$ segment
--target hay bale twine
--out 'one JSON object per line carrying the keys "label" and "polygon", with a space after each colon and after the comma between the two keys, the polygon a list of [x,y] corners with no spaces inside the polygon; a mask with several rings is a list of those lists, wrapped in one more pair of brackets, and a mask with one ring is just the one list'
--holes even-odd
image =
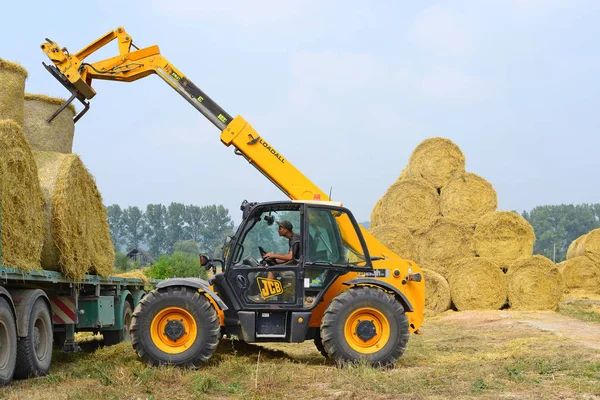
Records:
{"label": "hay bale twine", "polygon": [[423,180],[414,178],[408,178],[397,181],[390,187],[382,198],[378,201],[373,210],[371,216],[371,226],[374,227],[384,224],[396,224],[404,226],[412,232],[426,228],[434,222],[435,218],[439,216],[439,196],[436,189]]}
{"label": "hay bale twine", "polygon": [[453,303],[458,310],[499,309],[506,303],[507,295],[507,288],[505,275],[500,267],[492,260],[476,257],[472,258],[466,258],[457,262],[447,271],[447,276]]}
{"label": "hay bale twine", "polygon": [[25,111],[24,122],[24,129],[28,140],[34,150],[56,152],[68,154],[72,152],[72,147],[74,135],[74,125],[73,118],[75,114],[75,107],[71,104],[64,110],[49,124],[47,120],[58,108],[64,101],[63,99],[55,98],[44,95],[30,94],[26,94],[24,107]]}
{"label": "hay bale twine", "polygon": [[576,254],[578,247],[586,235],[584,234],[579,237],[573,241],[572,241],[567,250],[566,257],[567,260],[576,257]]}
{"label": "hay bale twine", "polygon": [[563,266],[557,265],[557,266],[562,273],[564,284],[567,289],[585,289],[592,293],[600,293],[600,265],[595,263],[587,257],[574,257],[564,262]]}
{"label": "hay bale twine", "polygon": [[45,269],[60,270],[70,279],[79,280],[87,273],[97,273],[103,276],[110,275],[114,261],[114,251],[110,238],[105,210],[94,180],[76,154],[34,151],[35,157],[38,164],[38,174],[45,197],[46,232],[42,256],[42,265]]}
{"label": "hay bale twine", "polygon": [[19,65],[19,64],[0,59],[0,120],[9,119],[14,121],[22,127],[24,123],[24,102],[23,98],[27,73],[26,69]]}
{"label": "hay bale twine", "polygon": [[425,309],[430,311],[430,314],[435,315],[450,309],[451,305],[451,300],[450,287],[446,279],[438,273],[428,268],[421,268],[424,275],[425,283]]}
{"label": "hay bale twine", "polygon": [[423,178],[436,188],[442,188],[453,174],[459,173],[465,171],[465,158],[462,152],[458,146],[448,139],[439,137],[435,137],[424,140],[416,147],[410,156],[407,168],[408,177],[415,178]]}
{"label": "hay bale twine", "polygon": [[382,224],[370,229],[370,233],[385,246],[394,252],[394,253],[402,258],[410,260],[414,260],[416,255],[414,248],[414,238],[408,229],[401,225],[387,224]]}
{"label": "hay bale twine", "polygon": [[508,286],[508,299],[511,308],[521,310],[554,310],[557,308],[564,290],[564,286],[562,277],[556,265],[549,259],[540,255],[535,255],[530,257],[518,260],[511,264],[506,275]]}
{"label": "hay bale twine", "polygon": [[497,211],[486,214],[476,222],[475,232],[474,237],[476,254],[481,257],[497,258],[503,260],[508,261],[532,255],[535,240],[535,236],[533,228],[523,217],[516,213],[505,211]]}
{"label": "hay bale twine", "polygon": [[442,187],[440,195],[440,211],[443,216],[464,220],[474,224],[478,219],[487,213],[495,211],[498,203],[496,192],[490,183],[476,174],[465,172],[454,176]]}
{"label": "hay bale twine", "polygon": [[596,229],[591,231],[583,237],[579,243],[576,250],[576,256],[584,256],[588,257],[593,261],[600,264],[600,229]]}
{"label": "hay bale twine", "polygon": [[1,233],[2,265],[28,270],[40,269],[40,263],[43,241],[44,227],[43,204],[43,197],[38,178],[36,164],[31,150],[21,127],[11,120],[1,120],[0,125],[0,187]]}

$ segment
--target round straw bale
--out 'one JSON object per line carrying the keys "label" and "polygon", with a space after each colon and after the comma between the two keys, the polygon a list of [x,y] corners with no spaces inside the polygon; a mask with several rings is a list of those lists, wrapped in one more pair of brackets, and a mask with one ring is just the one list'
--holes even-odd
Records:
{"label": "round straw bale", "polygon": [[36,164],[31,150],[21,127],[11,120],[1,120],[0,125],[0,183],[1,237],[2,259],[0,263],[6,266],[28,270],[40,269],[40,261],[42,249],[44,229],[43,202],[43,197],[38,178]]}
{"label": "round straw bale", "polygon": [[456,308],[460,311],[464,310],[487,309],[499,309],[506,303],[507,295],[507,291],[505,275],[502,270],[493,260],[477,257],[461,259],[454,266],[448,270],[447,277],[450,288],[452,300]]}
{"label": "round straw bale", "polygon": [[450,178],[453,174],[465,171],[465,158],[462,152],[458,146],[448,139],[437,137],[424,140],[416,147],[410,156],[407,168],[408,177],[415,178],[423,178],[436,188],[441,188]]}
{"label": "round straw bale", "polygon": [[514,260],[523,257],[531,256],[533,252],[533,247],[535,240],[535,236],[534,231],[530,224],[521,216],[517,213],[505,211],[496,211],[486,214],[477,221],[476,225],[474,238],[475,242],[475,250],[478,256],[496,258],[504,260]]}
{"label": "round straw bale", "polygon": [[[587,289],[593,293],[600,293],[600,265],[595,263],[587,257],[574,257],[564,262],[562,270],[562,274],[564,282],[566,288],[571,289]],[[559,272],[561,268],[557,265]]]}
{"label": "round straw bale", "polygon": [[74,133],[74,125],[73,118],[75,114],[75,107],[71,104],[64,110],[49,124],[47,120],[58,108],[64,101],[63,99],[55,98],[44,95],[25,94],[25,106],[24,129],[27,137],[31,145],[34,150],[56,152],[68,154],[72,152],[72,148]]}
{"label": "round straw bale", "polygon": [[573,241],[572,241],[567,250],[566,257],[567,260],[576,257],[576,254],[578,247],[585,237],[586,236],[585,234],[578,237],[578,238]]}
{"label": "round straw bale", "polygon": [[373,209],[371,216],[371,226],[374,227],[384,224],[397,224],[407,227],[411,232],[428,227],[439,215],[439,196],[435,188],[434,188],[421,179],[411,178],[407,178],[395,182],[378,202]]}
{"label": "round straw bale", "polygon": [[414,238],[408,229],[401,225],[387,224],[382,224],[370,229],[370,233],[385,246],[402,258],[411,260],[415,260],[414,242]]}
{"label": "round straw bale", "polygon": [[498,203],[496,192],[490,183],[476,174],[465,172],[454,176],[442,187],[440,195],[440,209],[441,215],[474,223],[486,213],[495,211]]}
{"label": "round straw bale", "polygon": [[404,168],[401,172],[398,178],[399,179],[404,179],[408,177],[407,168]]}
{"label": "round straw bale", "polygon": [[576,250],[576,256],[586,256],[596,263],[600,263],[600,229],[596,229],[589,232],[579,243]]}
{"label": "round straw bale", "polygon": [[38,166],[38,173],[45,196],[46,234],[42,256],[42,264],[45,269],[60,270],[70,279],[81,280],[87,272],[108,276],[114,263],[114,249],[111,242],[104,208],[94,180],[76,154],[67,154],[36,151],[35,155]]}
{"label": "round straw bale", "polygon": [[23,98],[25,87],[25,81],[27,77],[27,70],[18,64],[0,59],[0,120],[9,119],[13,120],[22,127],[24,122],[24,102]]}
{"label": "round straw bale", "polygon": [[521,310],[554,310],[557,308],[564,290],[564,286],[562,278],[558,269],[554,263],[547,258],[540,255],[535,255],[530,257],[518,260],[511,264],[506,275],[508,284],[508,299],[511,308]]}
{"label": "round straw bale", "polygon": [[443,276],[432,270],[425,268],[421,268],[424,275],[425,283],[425,309],[430,311],[435,315],[450,309],[451,303],[451,297],[449,284]]}
{"label": "round straw bale", "polygon": [[559,272],[562,275],[566,266],[566,261],[562,261],[562,262],[556,264],[556,266]]}
{"label": "round straw bale", "polygon": [[471,227],[459,221],[443,217],[438,217],[430,227],[420,231],[415,234],[416,241],[417,261],[432,266],[437,266],[433,269],[444,275],[449,264],[462,259],[475,256],[473,237],[474,233]]}

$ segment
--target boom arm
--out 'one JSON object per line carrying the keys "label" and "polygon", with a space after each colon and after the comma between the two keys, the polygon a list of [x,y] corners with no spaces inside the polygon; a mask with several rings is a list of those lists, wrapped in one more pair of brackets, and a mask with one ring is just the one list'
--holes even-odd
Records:
{"label": "boom arm", "polygon": [[[296,168],[271,145],[266,141],[240,116],[233,118],[165,58],[161,55],[157,45],[141,49],[137,47],[124,29],[120,26],[74,54],[70,54],[66,48],[61,48],[55,43],[46,38],[47,42],[40,46],[55,66],[45,66],[73,95],[55,114],[51,119],[77,97],[86,107],[85,112],[88,106],[85,101],[94,97],[96,93],[92,87],[92,79],[98,79],[131,82],[155,73],[159,76],[218,128],[222,131],[220,138],[223,144],[235,147],[235,153],[242,156],[255,167],[290,198],[296,200],[312,200],[318,197],[322,200],[329,200],[328,196]],[[85,62],[86,58],[116,38],[119,50],[118,56],[90,64]],[[362,229],[371,256],[397,257],[366,231]],[[354,228],[350,224],[341,228],[350,232]]]}

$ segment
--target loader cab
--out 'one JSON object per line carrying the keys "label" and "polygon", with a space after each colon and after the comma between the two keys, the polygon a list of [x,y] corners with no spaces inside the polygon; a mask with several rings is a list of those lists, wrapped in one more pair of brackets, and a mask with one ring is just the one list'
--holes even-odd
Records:
{"label": "loader cab", "polygon": [[[236,233],[224,248],[225,271],[217,282],[217,290],[228,292],[225,298],[233,297],[230,308],[240,310],[310,310],[316,306],[332,283],[340,276],[350,271],[370,271],[372,266],[368,251],[359,227],[350,211],[337,203],[325,202],[287,201],[288,202],[246,203],[242,206],[243,220]],[[291,251],[292,260],[275,262],[264,257],[265,253],[287,254]],[[292,227],[291,235],[278,227],[282,221],[288,221]]]}

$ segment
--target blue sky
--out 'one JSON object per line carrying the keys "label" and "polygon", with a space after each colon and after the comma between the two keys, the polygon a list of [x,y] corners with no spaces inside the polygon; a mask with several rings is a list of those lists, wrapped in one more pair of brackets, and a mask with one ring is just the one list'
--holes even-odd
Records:
{"label": "blue sky", "polygon": [[[600,33],[600,2],[539,0],[403,2],[399,1],[209,1],[197,0],[105,1],[72,3],[14,2],[1,5],[0,58],[22,63],[29,71],[26,91],[64,97],[68,94],[40,65],[46,59],[39,46],[47,37],[74,52],[117,26],[124,26],[138,46],[160,45],[161,53],[232,115],[242,114],[264,138],[326,192],[333,186],[333,197],[352,209],[358,220],[368,220],[375,202],[396,179],[416,145],[428,137],[445,136],[459,145],[467,158],[467,170],[487,178],[498,192],[499,208],[518,211],[548,204],[600,202],[600,116],[600,56],[596,43]],[[218,130],[155,75],[132,84],[96,81],[92,108],[76,126],[74,148],[96,179],[106,204],[145,206],[149,203],[224,204],[237,222],[240,218],[239,205],[242,200],[259,201],[283,199],[283,194],[218,140]],[[97,56],[104,58],[118,54],[115,42]]]}

